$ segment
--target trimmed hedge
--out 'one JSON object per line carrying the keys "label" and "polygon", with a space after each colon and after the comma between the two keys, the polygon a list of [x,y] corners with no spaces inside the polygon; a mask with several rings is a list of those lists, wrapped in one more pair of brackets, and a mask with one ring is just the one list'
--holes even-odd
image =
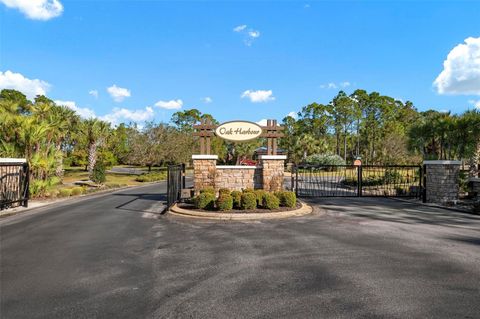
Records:
{"label": "trimmed hedge", "polygon": [[255,209],[257,206],[257,202],[255,194],[252,192],[246,192],[241,195],[241,209],[246,210]]}
{"label": "trimmed hedge", "polygon": [[231,195],[229,194],[221,194],[218,198],[216,202],[217,208],[221,211],[227,211],[232,209],[233,207],[233,199]]}
{"label": "trimmed hedge", "polygon": [[275,195],[279,198],[280,202],[280,205],[284,207],[288,207],[292,208],[296,206],[296,203],[297,199],[295,193],[290,191],[283,191],[279,192],[275,192]]}
{"label": "trimmed hedge", "polygon": [[252,188],[246,188],[241,191],[244,193],[253,193],[254,191],[254,189]]}
{"label": "trimmed hedge", "polygon": [[264,208],[272,210],[273,209],[278,209],[280,205],[280,201],[279,198],[272,193],[266,193],[263,200],[263,206]]}
{"label": "trimmed hedge", "polygon": [[231,193],[229,189],[225,188],[220,188],[219,191],[219,196],[224,195],[231,195]]}
{"label": "trimmed hedge", "polygon": [[82,187],[75,187],[71,189],[71,195],[73,196],[80,195],[84,193],[84,191]]}
{"label": "trimmed hedge", "polygon": [[67,197],[71,196],[72,190],[73,189],[64,188],[62,189],[60,189],[59,192],[58,196],[61,197]]}
{"label": "trimmed hedge", "polygon": [[198,195],[195,199],[195,204],[196,208],[201,209],[212,209],[214,208],[215,200],[215,195],[211,193],[207,192],[205,192]]}
{"label": "trimmed hedge", "polygon": [[101,184],[105,182],[106,180],[105,171],[105,167],[102,162],[98,161],[97,161],[94,166],[91,176],[91,180],[96,183],[99,184]]}
{"label": "trimmed hedge", "polygon": [[209,193],[215,195],[216,192],[215,191],[214,187],[207,187],[203,188],[201,191],[200,189],[200,194],[207,193]]}
{"label": "trimmed hedge", "polygon": [[232,191],[231,194],[233,201],[233,207],[237,209],[240,209],[241,207],[241,202],[242,192],[240,191]]}
{"label": "trimmed hedge", "polygon": [[256,197],[258,207],[262,207],[263,205],[264,198],[267,193],[265,190],[261,189],[256,189],[258,190],[254,190],[254,193]]}
{"label": "trimmed hedge", "polygon": [[141,182],[153,182],[158,181],[165,180],[167,176],[167,173],[165,172],[152,172],[154,173],[149,173],[141,175],[135,178],[136,181]]}

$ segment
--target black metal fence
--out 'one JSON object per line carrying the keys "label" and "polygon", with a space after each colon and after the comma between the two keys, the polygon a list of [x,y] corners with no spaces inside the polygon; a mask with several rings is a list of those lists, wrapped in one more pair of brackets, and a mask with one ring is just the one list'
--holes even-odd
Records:
{"label": "black metal fence", "polygon": [[29,167],[27,163],[0,163],[0,211],[9,208],[18,204],[27,207],[29,198]]}
{"label": "black metal fence", "polygon": [[185,188],[185,164],[179,164],[177,165],[169,165],[167,172],[167,209],[173,205],[180,200],[181,192],[182,189]]}
{"label": "black metal fence", "polygon": [[409,197],[420,198],[422,195],[422,167],[411,165],[372,165],[364,166],[342,165],[300,165],[293,168],[292,183],[294,189],[298,197]]}

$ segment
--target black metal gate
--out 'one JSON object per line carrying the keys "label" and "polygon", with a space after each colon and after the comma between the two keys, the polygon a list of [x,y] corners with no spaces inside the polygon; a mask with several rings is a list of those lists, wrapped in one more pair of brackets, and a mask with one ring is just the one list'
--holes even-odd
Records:
{"label": "black metal gate", "polygon": [[27,207],[29,198],[29,167],[27,163],[0,163],[0,211],[11,207],[17,204]]}
{"label": "black metal gate", "polygon": [[180,164],[176,165],[168,165],[167,178],[167,209],[173,205],[180,200],[181,192],[182,189],[185,188],[185,164]]}
{"label": "black metal gate", "polygon": [[292,174],[292,182],[297,196],[302,197],[407,197],[420,198],[422,195],[422,167],[417,165],[366,165],[362,166],[346,165],[301,165],[294,167]]}

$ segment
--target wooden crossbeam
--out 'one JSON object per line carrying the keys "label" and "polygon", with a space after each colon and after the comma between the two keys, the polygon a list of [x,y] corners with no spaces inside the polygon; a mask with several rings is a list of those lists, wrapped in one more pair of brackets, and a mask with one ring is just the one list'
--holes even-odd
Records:
{"label": "wooden crossbeam", "polygon": [[[211,151],[211,138],[215,136],[214,130],[219,126],[213,124],[209,119],[203,119],[200,124],[192,125],[196,131],[192,135],[199,137],[200,143],[200,153],[209,155]],[[284,127],[277,125],[277,120],[267,120],[267,125],[262,127],[262,134],[259,136],[267,139],[267,155],[276,155],[278,150],[277,143],[277,139],[282,137],[285,135],[281,132],[284,130]]]}

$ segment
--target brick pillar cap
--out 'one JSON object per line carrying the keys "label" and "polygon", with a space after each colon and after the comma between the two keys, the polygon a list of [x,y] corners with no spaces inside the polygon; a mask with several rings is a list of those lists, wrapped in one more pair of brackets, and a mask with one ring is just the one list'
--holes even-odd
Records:
{"label": "brick pillar cap", "polygon": [[449,160],[428,160],[423,162],[424,165],[444,165],[448,164],[455,165],[461,165],[461,161]]}
{"label": "brick pillar cap", "polygon": [[260,155],[259,158],[263,160],[286,160],[287,158],[287,156],[285,155]]}
{"label": "brick pillar cap", "polygon": [[192,155],[192,159],[195,160],[218,160],[218,155],[206,155],[200,154],[202,155]]}

